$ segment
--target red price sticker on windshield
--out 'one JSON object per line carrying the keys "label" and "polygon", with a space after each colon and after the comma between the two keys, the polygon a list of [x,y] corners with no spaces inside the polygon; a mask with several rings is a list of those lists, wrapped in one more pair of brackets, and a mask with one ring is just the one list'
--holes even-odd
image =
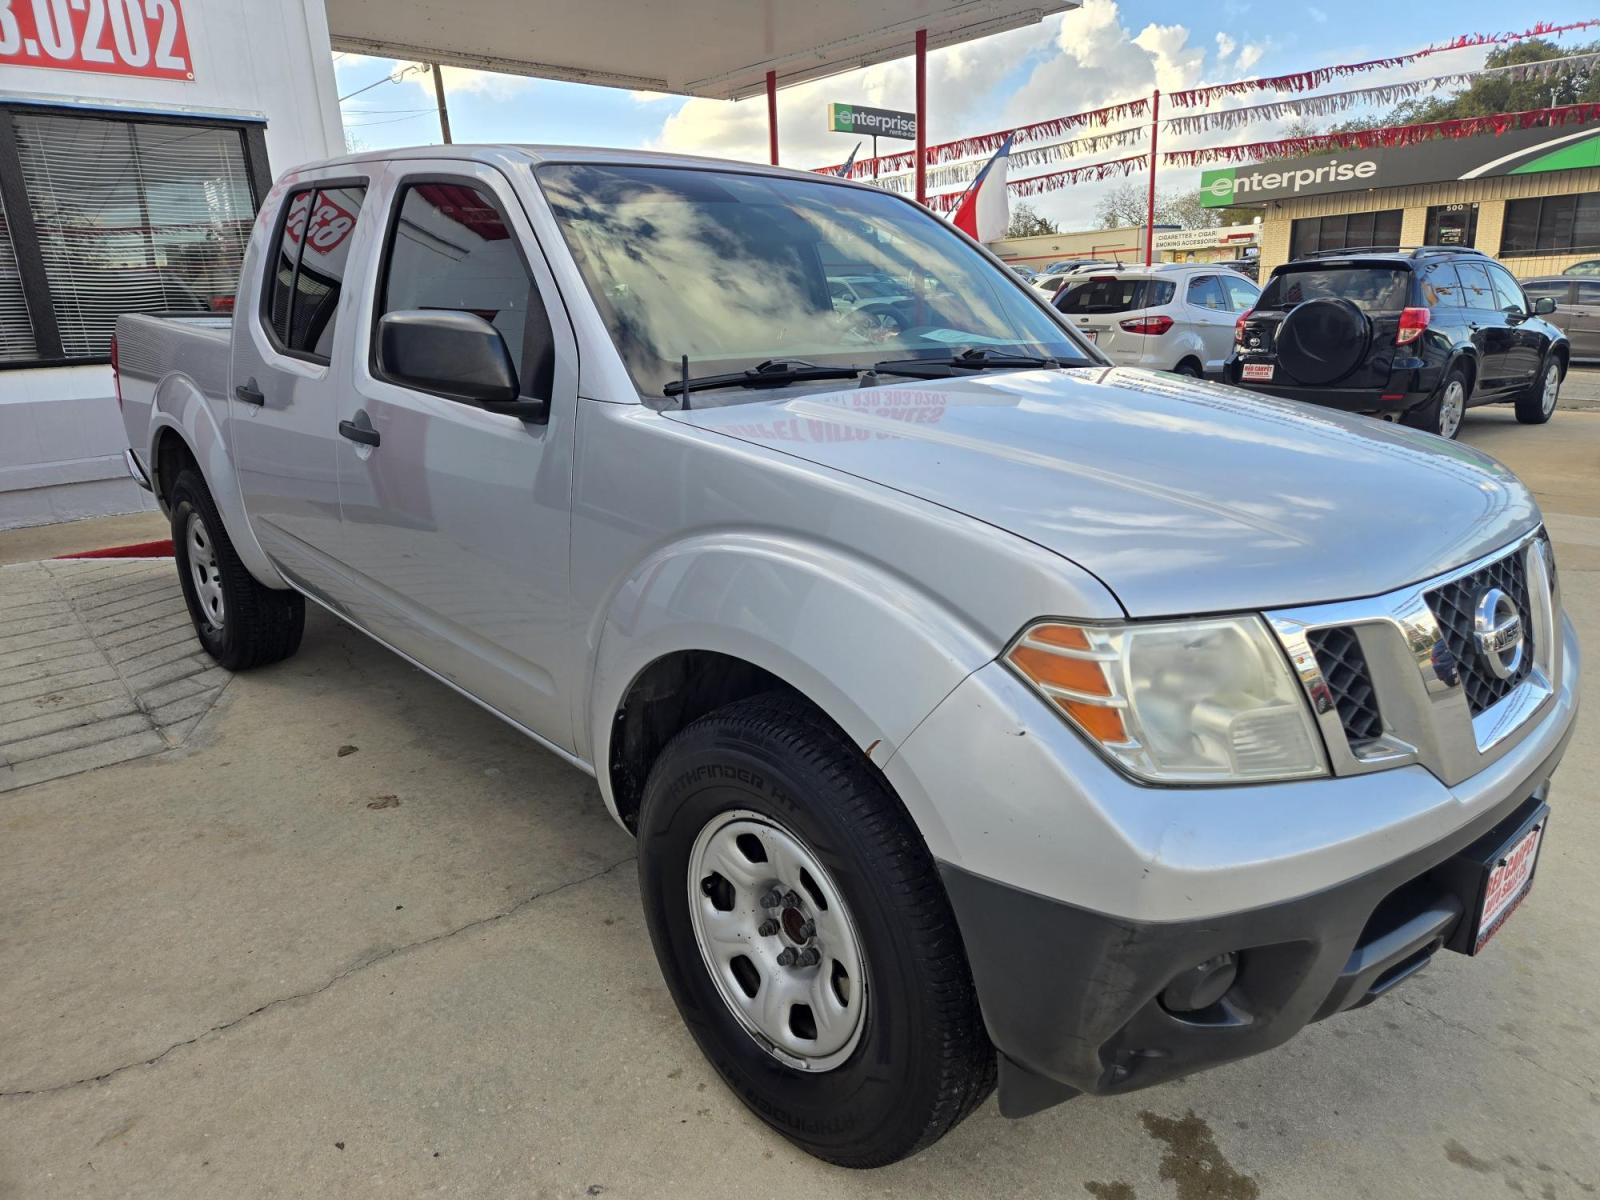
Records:
{"label": "red price sticker on windshield", "polygon": [[193,80],[194,74],[180,0],[0,0],[0,65],[49,68],[133,76]]}

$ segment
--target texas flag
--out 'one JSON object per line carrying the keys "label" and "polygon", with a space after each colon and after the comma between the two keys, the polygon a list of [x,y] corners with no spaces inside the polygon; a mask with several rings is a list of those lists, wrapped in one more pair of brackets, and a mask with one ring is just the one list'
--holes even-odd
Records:
{"label": "texas flag", "polygon": [[955,226],[979,241],[988,242],[1003,238],[1009,225],[1009,207],[1007,187],[1007,166],[1013,135],[1009,135],[993,157],[984,165],[957,206],[952,219]]}

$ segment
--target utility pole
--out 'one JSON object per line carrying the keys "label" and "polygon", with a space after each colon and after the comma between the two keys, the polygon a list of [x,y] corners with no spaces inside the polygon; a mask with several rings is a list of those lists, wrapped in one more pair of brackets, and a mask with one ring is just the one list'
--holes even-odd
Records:
{"label": "utility pole", "polygon": [[441,65],[436,62],[429,64],[434,80],[440,128],[443,144],[452,144],[452,139],[443,81]]}

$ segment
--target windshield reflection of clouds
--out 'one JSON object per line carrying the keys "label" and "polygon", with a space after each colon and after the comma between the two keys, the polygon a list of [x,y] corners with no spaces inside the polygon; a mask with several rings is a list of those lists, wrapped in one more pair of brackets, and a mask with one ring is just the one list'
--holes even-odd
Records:
{"label": "windshield reflection of clouds", "polygon": [[1054,321],[998,269],[939,221],[892,196],[832,184],[727,172],[632,166],[546,165],[536,174],[637,387],[651,395],[680,373],[680,356],[688,354],[693,375],[747,368],[770,358],[864,365],[889,357],[944,357],[972,345],[999,346],[1014,352],[1082,358]]}

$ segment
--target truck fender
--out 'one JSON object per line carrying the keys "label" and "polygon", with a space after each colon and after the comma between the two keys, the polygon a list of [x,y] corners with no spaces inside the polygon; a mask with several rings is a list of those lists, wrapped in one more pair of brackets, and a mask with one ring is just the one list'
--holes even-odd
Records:
{"label": "truck fender", "polygon": [[160,461],[158,453],[163,437],[178,436],[198,464],[236,552],[250,574],[264,586],[279,589],[290,587],[261,548],[246,516],[241,489],[227,442],[203,390],[186,374],[175,372],[164,377],[157,386],[151,413],[147,458],[162,505],[166,507],[165,493],[173,481],[155,477]]}
{"label": "truck fender", "polygon": [[[653,662],[683,651],[710,651],[745,661],[779,678],[821,708],[878,767],[886,764],[902,740],[967,676],[993,659],[1001,647],[932,593],[839,547],[760,532],[719,532],[686,539],[653,552],[611,591],[589,630],[588,644],[595,647],[587,715],[579,714],[579,738],[587,732],[601,792],[612,814],[622,820],[610,775],[612,733],[630,687]],[[937,817],[930,811],[911,813],[920,826]]]}

